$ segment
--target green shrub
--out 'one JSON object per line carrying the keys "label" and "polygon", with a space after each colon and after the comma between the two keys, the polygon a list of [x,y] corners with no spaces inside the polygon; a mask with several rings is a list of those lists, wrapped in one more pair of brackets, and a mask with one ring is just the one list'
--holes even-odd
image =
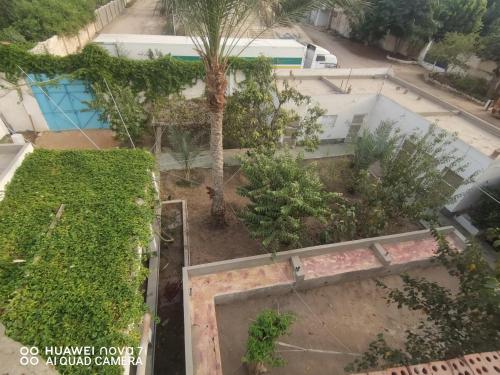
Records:
{"label": "green shrub", "polygon": [[488,81],[486,79],[469,75],[465,75],[453,73],[432,73],[431,76],[434,79],[444,84],[446,84],[456,89],[477,99],[482,100],[487,100],[487,93],[489,85]]}
{"label": "green shrub", "polygon": [[[478,202],[474,208],[469,213],[472,219],[474,224],[483,230],[490,228],[495,228],[500,227],[500,210],[497,203],[493,201],[491,197],[483,193],[482,193],[480,198]],[[500,197],[500,187],[493,188],[487,188],[491,196],[496,197]]]}
{"label": "green shrub", "polygon": [[291,325],[295,319],[294,315],[290,313],[280,313],[273,310],[265,310],[257,316],[256,320],[249,326],[249,335],[247,343],[247,350],[242,362],[253,364],[262,364],[277,367],[284,365],[284,360],[276,354],[276,341],[279,337],[288,333]]}
{"label": "green shrub", "polygon": [[[136,249],[141,246],[146,248],[150,240],[150,225],[154,217],[152,177],[153,160],[150,154],[137,150],[85,151],[58,151],[36,150],[25,159],[6,190],[5,197],[0,204],[0,319],[5,325],[9,336],[25,345],[36,346],[41,350],[47,346],[81,346],[108,347],[137,346],[140,332],[137,326],[145,310],[144,299],[141,289],[148,272]],[[119,366],[57,366],[61,374],[121,374],[123,369]],[[65,207],[61,217],[55,222],[55,214],[63,203]]]}
{"label": "green shrub", "polygon": [[264,247],[276,252],[281,246],[298,246],[306,236],[305,231],[305,219],[311,217],[324,221],[329,213],[327,201],[332,194],[326,193],[313,165],[304,166],[301,157],[294,157],[287,151],[279,154],[256,153],[241,159],[241,168],[249,183],[239,189],[238,193],[251,201],[241,215],[252,236],[261,240]]}

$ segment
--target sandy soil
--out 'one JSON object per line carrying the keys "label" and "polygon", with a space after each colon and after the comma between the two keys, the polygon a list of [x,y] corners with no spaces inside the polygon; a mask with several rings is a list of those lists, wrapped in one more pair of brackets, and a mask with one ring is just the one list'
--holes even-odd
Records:
{"label": "sandy soil", "polygon": [[[223,373],[228,375],[247,374],[246,370],[241,363],[241,359],[244,354],[249,324],[264,309],[274,309],[296,313],[296,321],[293,325],[289,336],[282,337],[279,341],[305,348],[344,352],[363,353],[378,333],[383,333],[390,345],[401,347],[404,341],[404,330],[415,328],[420,318],[419,314],[405,309],[398,310],[394,305],[387,305],[383,292],[375,283],[374,279],[369,279],[313,289],[297,294],[292,292],[287,295],[248,300],[228,305],[217,306],[217,317],[220,339]],[[353,356],[346,355],[290,351],[288,347],[280,347],[281,353],[287,363],[284,368],[271,369],[270,374],[276,375],[333,374],[337,375],[344,374],[343,368],[353,361]],[[415,276],[424,276],[447,287],[454,288],[456,283],[441,266],[409,272]],[[402,285],[399,276],[390,276],[382,279],[387,285],[394,287]]]}
{"label": "sandy soil", "polygon": [[[93,149],[97,148],[79,131],[62,131],[60,132],[44,132],[39,134],[34,141],[37,147],[49,149]],[[115,139],[113,131],[109,130],[93,129],[95,130],[84,130],[85,134],[98,146],[102,149],[106,149],[115,148],[120,146],[119,142]]]}
{"label": "sandy soil", "polygon": [[239,221],[234,212],[245,207],[247,200],[236,194],[236,188],[243,183],[243,177],[239,172],[231,178],[238,168],[233,167],[225,169],[225,176],[227,183],[225,187],[226,210],[227,226],[222,229],[214,228],[211,221],[210,212],[211,202],[206,191],[206,186],[210,186],[210,169],[195,169],[192,179],[199,182],[199,186],[189,187],[179,186],[176,182],[180,180],[177,176],[184,176],[182,171],[163,172],[161,180],[161,188],[163,199],[183,199],[187,200],[188,212],[189,234],[191,258],[191,265],[199,264],[242,257],[260,254],[264,253],[258,242],[252,239],[243,223]]}

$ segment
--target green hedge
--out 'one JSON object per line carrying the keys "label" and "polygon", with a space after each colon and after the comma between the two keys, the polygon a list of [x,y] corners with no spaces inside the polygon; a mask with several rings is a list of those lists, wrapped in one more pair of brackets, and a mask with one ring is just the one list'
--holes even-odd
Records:
{"label": "green hedge", "polygon": [[[89,151],[57,151],[37,150],[26,158],[6,190],[5,198],[0,204],[0,319],[6,326],[8,335],[26,345],[33,345],[43,348],[47,346],[108,346],[137,345],[140,334],[137,326],[145,309],[141,287],[147,275],[147,271],[137,253],[138,245],[147,246],[150,239],[150,225],[153,219],[152,157],[147,152],[136,150]],[[64,374],[121,374],[121,367],[61,367],[57,369]],[[51,232],[49,228],[61,203],[65,204],[64,213]],[[20,258],[26,263],[12,263]]]}
{"label": "green hedge", "polygon": [[12,35],[14,31],[28,41],[33,42],[44,40],[54,35],[74,35],[83,27],[95,19],[94,10],[98,7],[110,1],[111,0],[0,0],[0,8],[2,11],[2,17],[0,17],[0,36],[2,36],[2,29],[9,29],[11,33],[3,33],[3,40],[18,42],[5,36]]}
{"label": "green hedge", "polygon": [[434,79],[444,84],[451,86],[457,90],[469,95],[479,100],[487,100],[487,94],[489,85],[487,80],[483,78],[453,73],[433,73],[429,76]]}

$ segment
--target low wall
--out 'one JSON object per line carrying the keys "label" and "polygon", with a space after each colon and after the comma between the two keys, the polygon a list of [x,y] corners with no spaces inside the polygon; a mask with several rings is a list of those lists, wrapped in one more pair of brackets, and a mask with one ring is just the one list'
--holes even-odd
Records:
{"label": "low wall", "polygon": [[[416,267],[430,266],[436,254],[437,243],[428,230],[372,238],[280,252],[274,256],[269,254],[187,267],[183,269],[184,310],[186,375],[222,375],[222,370],[216,312],[216,305],[259,296],[285,293],[293,290],[313,288],[336,283],[397,274]],[[457,250],[465,248],[465,238],[451,226],[437,229]]]}
{"label": "low wall", "polygon": [[7,184],[10,182],[14,175],[16,170],[20,167],[23,161],[27,154],[33,152],[33,147],[31,143],[27,143],[23,145],[13,144],[6,144],[0,145],[0,200],[2,200],[4,196],[4,192]]}
{"label": "low wall", "polygon": [[74,36],[61,36],[55,35],[48,39],[37,44],[31,51],[36,54],[50,54],[60,56],[64,56],[75,53],[82,49],[86,44],[94,38],[94,36],[115,18],[125,9],[128,0],[114,0],[99,8],[95,12],[95,21],[85,26]]}

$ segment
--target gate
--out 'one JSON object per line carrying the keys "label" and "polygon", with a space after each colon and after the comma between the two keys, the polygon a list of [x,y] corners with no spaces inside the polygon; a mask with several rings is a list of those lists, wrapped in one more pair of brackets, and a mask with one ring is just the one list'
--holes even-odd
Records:
{"label": "gate", "polygon": [[[50,131],[78,130],[72,122],[68,120],[67,116],[79,127],[83,129],[104,129],[109,128],[108,123],[100,119],[100,112],[89,108],[87,103],[93,100],[94,96],[84,81],[62,79],[48,85],[40,85],[32,84],[31,88],[47,123]],[[35,82],[41,82],[49,80],[48,76],[42,75],[30,75],[29,77]]]}

